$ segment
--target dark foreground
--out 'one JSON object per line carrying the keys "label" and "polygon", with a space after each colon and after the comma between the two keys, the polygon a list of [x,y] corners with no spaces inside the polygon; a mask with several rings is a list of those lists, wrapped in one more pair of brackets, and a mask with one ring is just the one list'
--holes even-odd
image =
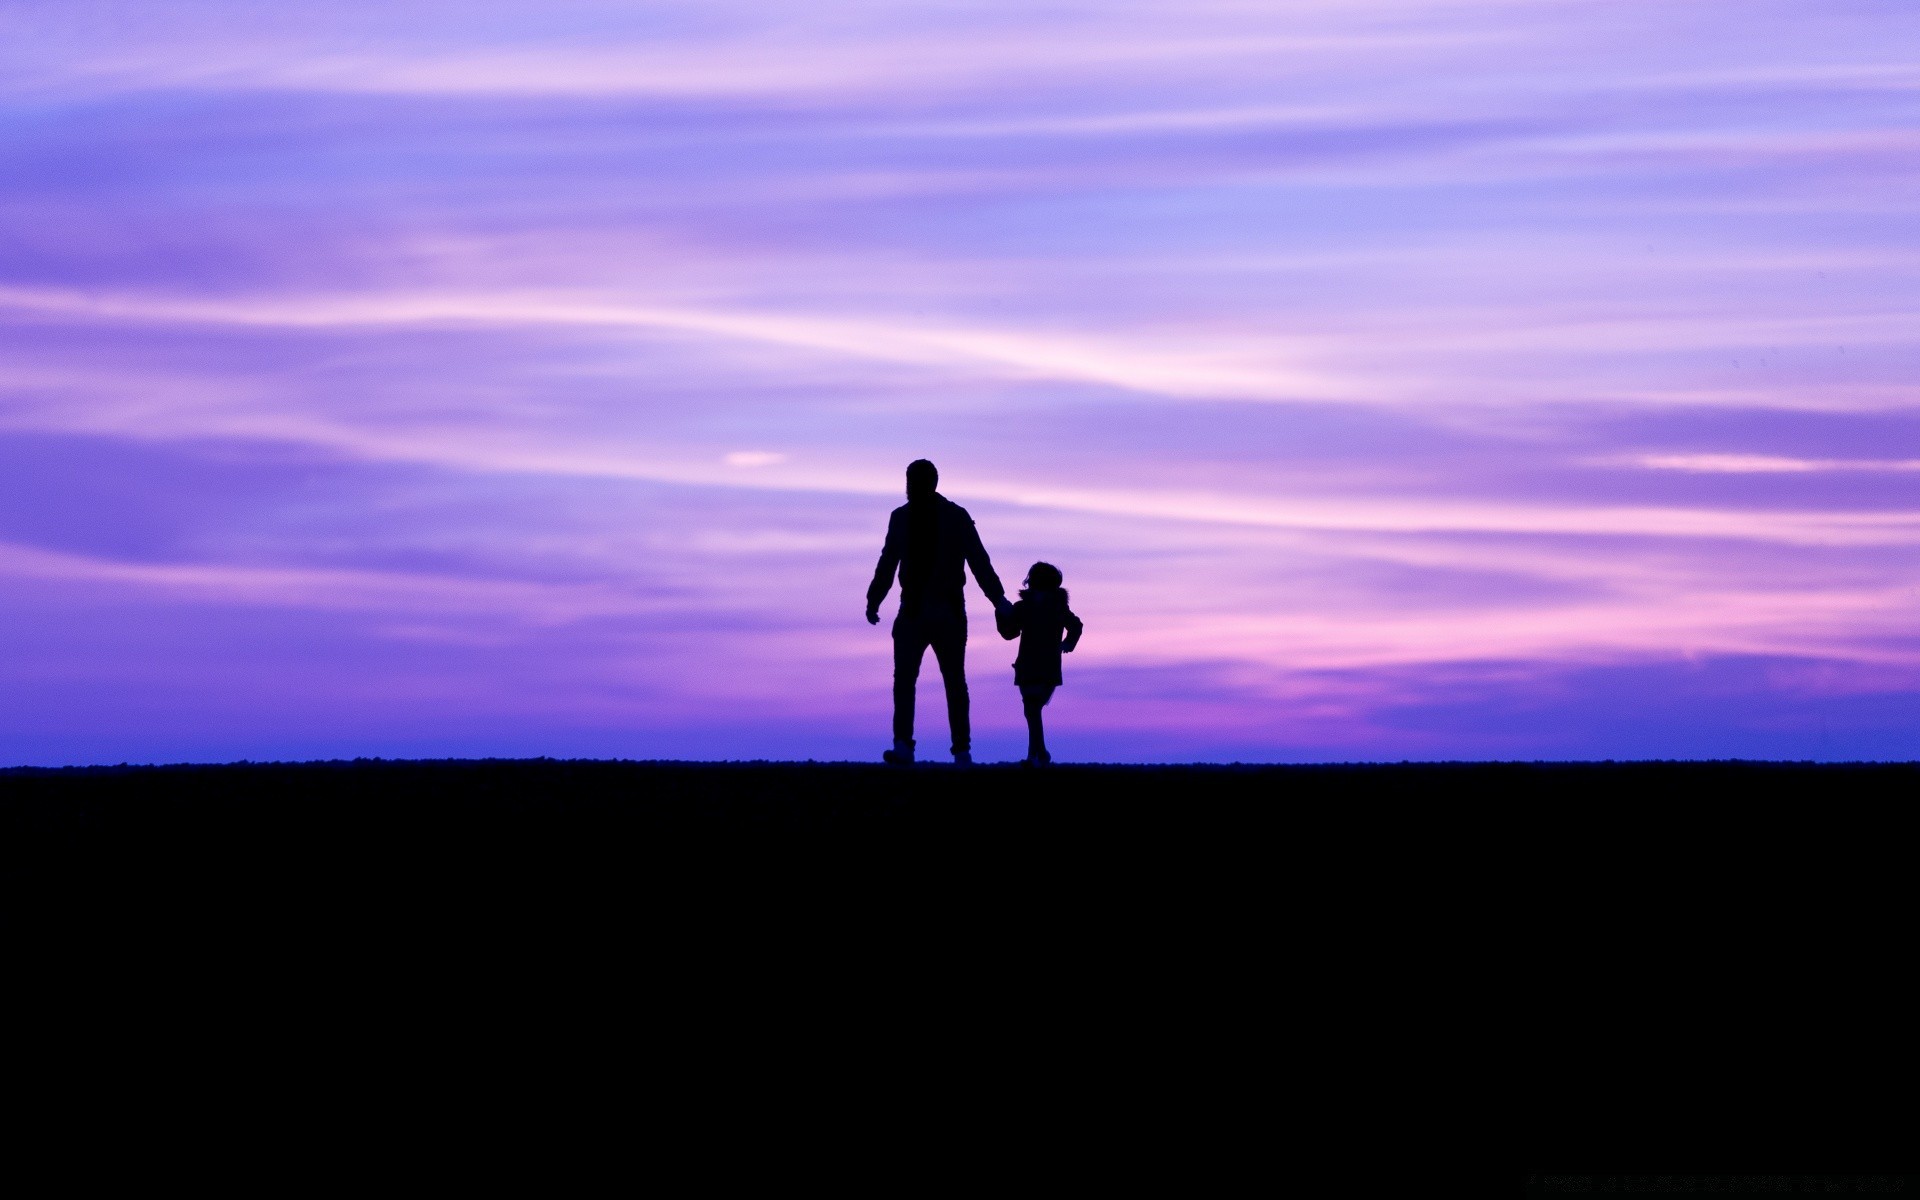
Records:
{"label": "dark foreground", "polygon": [[[45,945],[39,958],[13,953],[14,995],[47,990],[88,1020],[86,1039],[178,1047],[193,1060],[161,1077],[198,1077],[204,1045],[239,1040],[272,1071],[289,1045],[349,1066],[356,1103],[378,1102],[390,1073],[427,1044],[449,1064],[419,1076],[497,1085],[504,1051],[605,1072],[614,1104],[589,1106],[629,1138],[632,1097],[661,1096],[729,1131],[752,1129],[728,1106],[764,1092],[785,1129],[868,1056],[888,1064],[856,1091],[911,1125],[929,1126],[915,1097],[974,1079],[996,1113],[1026,1112],[986,1138],[958,1123],[956,1161],[1013,1137],[1053,1145],[1088,1091],[1154,1124],[1198,1106],[1220,1144],[1258,1148],[1263,1172],[1336,1143],[1345,1163],[1395,1162],[1439,1113],[1468,1112],[1459,1142],[1524,1147],[1554,1163],[1590,1163],[1593,1131],[1618,1155],[1617,1121],[1661,1122],[1697,1143],[1719,1087],[1781,1112],[1783,1029],[1818,1029],[1821,1062],[1885,1063],[1867,1005],[1903,995],[1904,942],[1883,929],[1910,909],[1910,810],[1920,786],[1917,766],[1699,763],[974,768],[532,760],[328,763],[0,772],[0,875],[11,928]],[[1817,1023],[1783,990],[1813,985],[1846,997],[1845,1019]],[[849,1163],[870,1154],[876,1125],[837,1116]],[[1415,1195],[1350,1181],[1314,1195]],[[572,1086],[529,1088],[514,1104],[552,1104]],[[662,1083],[676,1055],[697,1061],[692,1083]],[[1905,1116],[1878,1099],[1854,1129]],[[418,1117],[409,1084],[393,1094],[409,1131]],[[1135,1147],[1086,1152],[1133,1169]],[[1846,1104],[1845,1088],[1822,1082],[1819,1108]],[[1217,1154],[1181,1158],[1182,1179]]]}
{"label": "dark foreground", "polygon": [[1616,841],[1638,855],[1690,844],[1723,851],[1752,839],[1802,841],[1841,826],[1864,833],[1893,820],[1920,792],[1920,765],[1713,762],[1336,765],[998,766],[562,761],[558,760],[338,761],[327,763],[0,770],[0,869],[12,875],[129,873],[166,878],[493,880],[569,886],[686,872],[823,873],[890,871],[908,878],[938,868],[981,874],[1040,859],[1061,873],[1202,877],[1224,864],[1259,865],[1263,875],[1299,874],[1338,861],[1505,859],[1507,870],[1531,861],[1579,858]]}

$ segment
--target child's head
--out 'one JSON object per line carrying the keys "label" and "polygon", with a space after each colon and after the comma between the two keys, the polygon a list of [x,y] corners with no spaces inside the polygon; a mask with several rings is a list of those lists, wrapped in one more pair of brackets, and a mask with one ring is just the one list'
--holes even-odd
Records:
{"label": "child's head", "polygon": [[1021,595],[1026,596],[1033,592],[1045,592],[1060,588],[1063,583],[1063,575],[1058,568],[1047,562],[1036,562],[1029,569]]}

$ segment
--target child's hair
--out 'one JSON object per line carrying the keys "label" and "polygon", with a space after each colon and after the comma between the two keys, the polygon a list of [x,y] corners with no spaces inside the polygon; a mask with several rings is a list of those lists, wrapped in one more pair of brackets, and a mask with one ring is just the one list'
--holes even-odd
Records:
{"label": "child's hair", "polygon": [[1062,586],[1064,577],[1058,568],[1047,562],[1036,562],[1030,568],[1027,574],[1027,587],[1023,587],[1020,594],[1023,599],[1032,599],[1032,592],[1049,592],[1057,590],[1059,603],[1067,604],[1067,594]]}

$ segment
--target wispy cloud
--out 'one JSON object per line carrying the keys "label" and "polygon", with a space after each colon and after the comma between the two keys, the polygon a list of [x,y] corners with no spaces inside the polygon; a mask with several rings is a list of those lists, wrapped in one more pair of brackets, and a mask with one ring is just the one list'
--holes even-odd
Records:
{"label": "wispy cloud", "polygon": [[1734,454],[1649,454],[1626,459],[1630,464],[1653,469],[1708,473],[1747,474],[1765,474],[1840,471],[1894,472],[1920,471],[1920,459],[1890,460],[1809,459],[1767,455]]}
{"label": "wispy cloud", "polygon": [[[974,20],[942,21],[932,14],[882,14],[865,5],[823,4],[773,20],[759,4],[712,4],[687,19],[647,22],[615,8],[588,19],[602,35],[567,37],[564,24],[510,19],[522,37],[486,36],[491,17],[512,6],[490,5],[466,22],[421,12],[413,23],[354,20],[356,5],[336,3],[332,27],[294,18],[217,32],[202,23],[218,5],[202,4],[175,28],[134,25],[135,37],[96,37],[41,60],[33,83],[80,82],[95,88],[265,89],[407,95],[583,98],[613,96],[764,97],[922,93],[1141,73],[1242,72],[1288,60],[1307,66],[1330,55],[1417,56],[1451,48],[1508,42],[1513,36],[1498,26],[1409,21],[1407,5],[1380,6],[1379,13],[1403,20],[1374,21],[1373,6],[1296,5],[1285,14],[1187,4],[1175,15],[1157,6],[982,8]],[[59,26],[58,18],[40,24],[43,33]]]}
{"label": "wispy cloud", "polygon": [[729,466],[739,468],[756,468],[774,465],[786,460],[787,455],[778,452],[760,451],[733,451],[723,456],[723,461]]}
{"label": "wispy cloud", "polygon": [[0,305],[63,314],[137,320],[309,328],[445,324],[558,325],[663,330],[761,342],[894,363],[1096,383],[1167,395],[1276,397],[1344,389],[1336,376],[1210,361],[1201,356],[1107,342],[1029,334],[1010,329],[941,327],[886,320],[660,308],[552,297],[473,294],[312,299],[282,298],[217,302],[104,298],[0,288]]}
{"label": "wispy cloud", "polygon": [[544,625],[613,616],[635,617],[668,611],[675,606],[606,585],[551,585],[482,578],[458,578],[417,573],[204,563],[142,563],[56,552],[29,546],[0,543],[0,573],[15,579],[99,585],[178,594],[217,604],[261,604],[323,610],[373,610],[390,613],[428,613],[444,616],[480,614],[508,615]]}

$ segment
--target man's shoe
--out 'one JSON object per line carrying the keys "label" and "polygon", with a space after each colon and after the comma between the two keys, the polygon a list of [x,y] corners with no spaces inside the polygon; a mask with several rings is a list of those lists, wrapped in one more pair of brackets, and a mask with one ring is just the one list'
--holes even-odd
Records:
{"label": "man's shoe", "polygon": [[911,743],[903,743],[896,741],[894,748],[883,752],[883,762],[894,765],[911,765],[914,761],[914,750]]}
{"label": "man's shoe", "polygon": [[970,752],[970,751],[954,751],[953,756],[954,764],[960,766],[969,766],[974,764]]}
{"label": "man's shoe", "polygon": [[1024,766],[1033,767],[1050,765],[1052,760],[1050,754],[1044,751],[1029,755],[1023,762]]}

